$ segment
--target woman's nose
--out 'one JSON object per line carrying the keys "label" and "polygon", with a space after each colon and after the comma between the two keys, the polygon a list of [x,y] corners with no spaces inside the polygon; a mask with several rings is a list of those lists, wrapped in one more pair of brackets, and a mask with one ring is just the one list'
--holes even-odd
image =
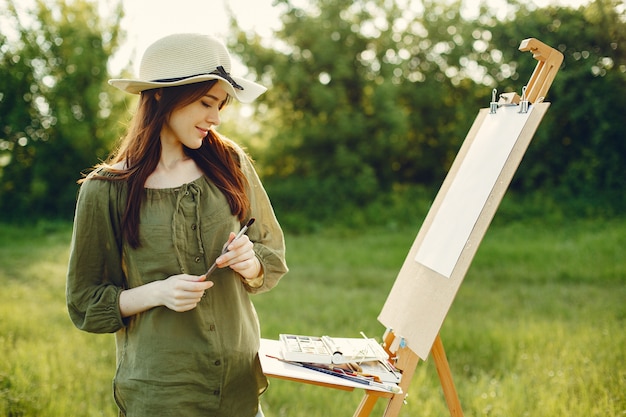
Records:
{"label": "woman's nose", "polygon": [[207,115],[206,121],[212,125],[214,126],[218,126],[219,125],[221,120],[220,121],[219,109],[217,109],[211,108]]}

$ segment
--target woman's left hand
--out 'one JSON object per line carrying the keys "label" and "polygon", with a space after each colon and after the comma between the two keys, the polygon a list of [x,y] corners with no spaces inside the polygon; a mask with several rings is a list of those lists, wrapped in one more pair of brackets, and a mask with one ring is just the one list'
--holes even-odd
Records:
{"label": "woman's left hand", "polygon": [[251,280],[261,276],[261,265],[253,249],[253,244],[247,235],[243,235],[234,241],[235,233],[231,232],[227,245],[228,252],[218,257],[216,263],[219,268],[229,267],[241,275],[245,279]]}

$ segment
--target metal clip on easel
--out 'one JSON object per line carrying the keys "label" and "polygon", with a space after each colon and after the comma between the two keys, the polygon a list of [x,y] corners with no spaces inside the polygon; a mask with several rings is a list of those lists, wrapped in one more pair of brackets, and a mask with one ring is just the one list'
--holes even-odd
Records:
{"label": "metal clip on easel", "polygon": [[523,114],[528,112],[529,108],[529,102],[527,98],[526,97],[526,91],[527,87],[525,85],[522,90],[522,94],[520,104],[520,108],[518,113]]}
{"label": "metal clip on easel", "polygon": [[490,103],[490,114],[495,114],[497,111],[498,107],[498,103],[496,101],[497,91],[498,90],[494,88],[492,91],[492,99]]}

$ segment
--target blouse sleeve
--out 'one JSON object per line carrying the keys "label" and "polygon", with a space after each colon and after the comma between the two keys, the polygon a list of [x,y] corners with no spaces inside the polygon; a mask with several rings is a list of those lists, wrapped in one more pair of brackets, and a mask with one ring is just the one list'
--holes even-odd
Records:
{"label": "blouse sleeve", "polygon": [[69,315],[76,327],[82,330],[95,333],[113,333],[125,326],[119,307],[119,294],[123,290],[125,281],[121,259],[121,248],[119,203],[122,183],[95,179],[89,179],[81,185],[76,207],[66,284],[66,299]]}
{"label": "blouse sleeve", "polygon": [[252,293],[260,293],[270,291],[288,271],[285,256],[285,244],[283,232],[279,224],[268,196],[255,170],[252,162],[247,155],[241,154],[240,159],[242,169],[248,181],[251,210],[250,217],[255,217],[255,223],[250,228],[247,233],[254,245],[254,250],[263,268],[263,280],[260,286],[247,286],[248,291]]}

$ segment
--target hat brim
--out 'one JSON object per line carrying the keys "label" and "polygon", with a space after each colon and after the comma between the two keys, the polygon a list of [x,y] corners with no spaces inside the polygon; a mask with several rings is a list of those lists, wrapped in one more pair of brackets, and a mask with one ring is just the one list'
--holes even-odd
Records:
{"label": "hat brim", "polygon": [[234,98],[243,103],[249,103],[253,101],[266,91],[267,88],[259,84],[240,77],[230,76],[236,83],[243,87],[243,90],[234,88],[231,83],[218,75],[214,74],[204,74],[196,76],[168,82],[145,81],[130,79],[114,79],[108,80],[109,84],[123,91],[134,94],[138,94],[146,90],[164,87],[171,87],[197,83],[214,79],[219,80],[226,92]]}

